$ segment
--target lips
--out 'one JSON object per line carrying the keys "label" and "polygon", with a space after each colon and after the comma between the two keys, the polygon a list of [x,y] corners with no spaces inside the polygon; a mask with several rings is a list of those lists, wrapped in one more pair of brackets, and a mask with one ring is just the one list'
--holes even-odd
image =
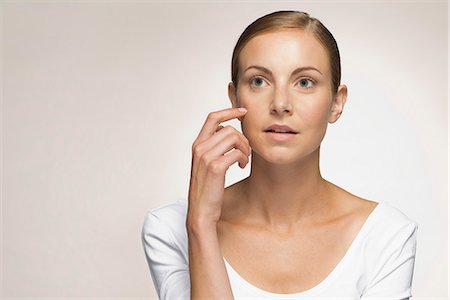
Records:
{"label": "lips", "polygon": [[299,132],[286,125],[280,124],[274,124],[265,129],[265,132],[280,132],[287,133],[296,134]]}

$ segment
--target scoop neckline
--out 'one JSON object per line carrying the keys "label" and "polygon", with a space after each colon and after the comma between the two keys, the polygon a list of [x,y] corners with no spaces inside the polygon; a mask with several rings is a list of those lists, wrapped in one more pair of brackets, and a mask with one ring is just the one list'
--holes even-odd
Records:
{"label": "scoop neckline", "polygon": [[374,217],[379,211],[381,206],[385,204],[384,201],[379,201],[375,208],[371,212],[366,219],[344,255],[328,275],[320,282],[318,284],[307,290],[295,293],[285,294],[274,293],[260,288],[255,286],[249,282],[244,278],[230,265],[224,256],[223,259],[229,270],[239,279],[241,284],[254,291],[262,295],[276,297],[286,297],[286,298],[302,296],[308,296],[312,293],[322,290],[335,278],[342,267],[347,260],[350,255],[365,233],[368,229],[369,225],[373,222]]}

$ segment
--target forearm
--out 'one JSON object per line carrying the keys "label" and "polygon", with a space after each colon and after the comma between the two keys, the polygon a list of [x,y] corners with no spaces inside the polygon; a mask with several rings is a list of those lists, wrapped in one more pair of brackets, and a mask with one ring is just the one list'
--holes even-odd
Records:
{"label": "forearm", "polygon": [[233,296],[228,276],[219,245],[217,233],[215,225],[203,226],[199,224],[193,225],[187,225],[188,239],[189,263],[191,290],[191,300],[208,300],[212,299],[225,300],[233,300]]}

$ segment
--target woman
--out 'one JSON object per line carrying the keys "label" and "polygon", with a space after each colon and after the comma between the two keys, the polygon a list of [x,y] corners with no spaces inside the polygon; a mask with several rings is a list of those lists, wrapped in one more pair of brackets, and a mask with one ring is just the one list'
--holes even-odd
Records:
{"label": "woman", "polygon": [[[332,34],[316,19],[303,12],[293,11],[278,11],[259,18],[247,27],[236,44],[232,60],[232,79],[228,90],[232,108],[210,113],[193,145],[190,187],[187,201],[181,199],[147,212],[142,232],[143,244],[155,287],[160,299],[311,299],[317,298],[344,299],[377,298],[406,299],[410,297],[416,245],[417,223],[388,203],[362,199],[322,178],[319,168],[319,152],[328,124],[336,122],[342,113],[347,95],[347,87],[340,84],[340,60],[338,48]],[[252,154],[250,176],[224,189],[225,174],[230,165],[236,162],[244,169]],[[230,126],[222,127],[220,123],[234,118],[240,119],[243,134]]]}

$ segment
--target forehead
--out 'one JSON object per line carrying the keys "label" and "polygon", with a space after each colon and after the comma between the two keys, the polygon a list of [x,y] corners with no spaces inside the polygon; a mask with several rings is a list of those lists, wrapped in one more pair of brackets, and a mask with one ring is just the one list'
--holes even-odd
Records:
{"label": "forehead", "polygon": [[307,66],[312,66],[318,69],[326,76],[329,72],[329,59],[327,51],[317,39],[310,32],[299,29],[283,29],[258,35],[252,38],[243,48],[239,56],[240,70],[245,70],[248,66],[256,64],[267,67],[275,72],[288,72],[298,67]]}

